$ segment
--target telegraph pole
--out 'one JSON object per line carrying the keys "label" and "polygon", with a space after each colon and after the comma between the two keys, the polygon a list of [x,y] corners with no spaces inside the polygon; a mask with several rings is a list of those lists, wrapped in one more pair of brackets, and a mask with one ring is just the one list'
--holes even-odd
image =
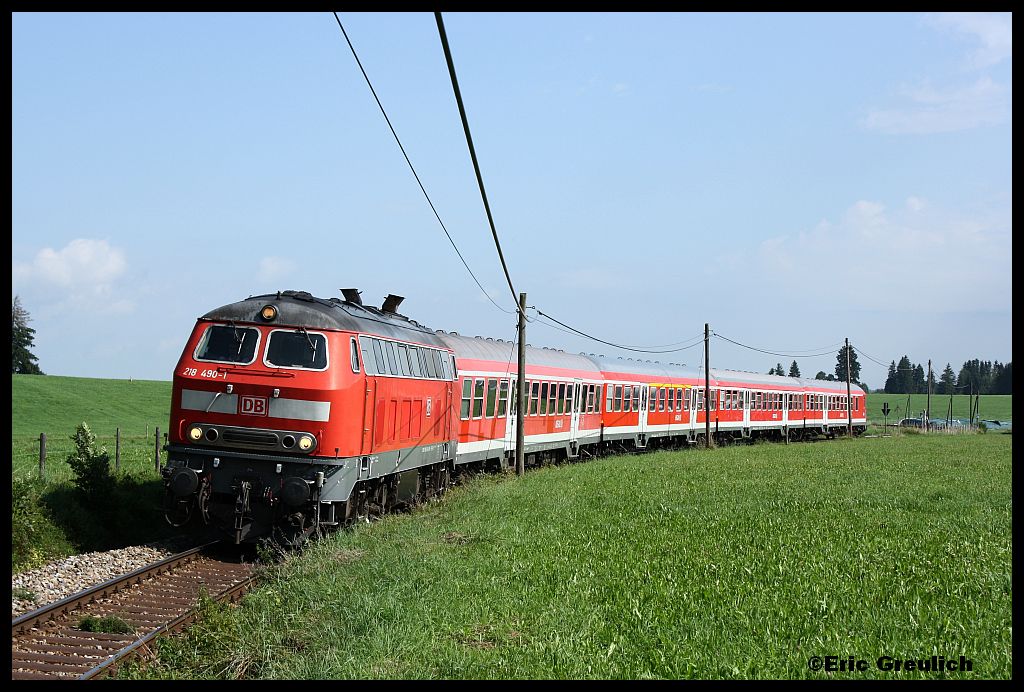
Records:
{"label": "telegraph pole", "polygon": [[704,340],[705,382],[704,400],[705,420],[705,445],[708,450],[710,447],[710,398],[709,375],[709,326],[707,322],[705,326]]}
{"label": "telegraph pole", "polygon": [[851,385],[850,351],[848,338],[845,339],[846,349],[847,390],[847,401],[848,423],[848,437],[852,438],[853,436],[852,432]]}
{"label": "telegraph pole", "polygon": [[932,387],[932,372],[931,359],[929,359],[928,364],[927,394],[926,409],[926,414],[925,429],[926,431],[930,429],[930,406]]}
{"label": "telegraph pole", "polygon": [[525,467],[524,460],[524,446],[525,442],[524,429],[524,415],[528,409],[524,404],[525,400],[526,382],[525,378],[526,370],[526,349],[525,338],[526,322],[525,318],[526,300],[526,293],[520,293],[518,324],[518,366],[517,389],[516,434],[516,473],[520,476],[524,474]]}

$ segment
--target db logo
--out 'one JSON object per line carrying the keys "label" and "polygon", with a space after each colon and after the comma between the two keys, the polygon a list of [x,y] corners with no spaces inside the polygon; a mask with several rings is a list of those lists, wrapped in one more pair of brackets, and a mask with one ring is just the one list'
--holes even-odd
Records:
{"label": "db logo", "polygon": [[267,398],[251,396],[241,396],[241,414],[259,416],[267,416],[268,402]]}

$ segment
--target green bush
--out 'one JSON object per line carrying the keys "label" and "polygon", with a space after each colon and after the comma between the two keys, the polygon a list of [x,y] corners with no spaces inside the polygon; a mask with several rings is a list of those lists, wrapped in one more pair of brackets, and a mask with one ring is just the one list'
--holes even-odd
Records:
{"label": "green bush", "polygon": [[97,499],[110,488],[112,479],[110,468],[110,458],[105,448],[96,449],[95,436],[91,431],[87,423],[83,422],[77,426],[75,434],[70,437],[75,446],[75,451],[67,456],[67,462],[75,473],[74,485],[90,499]]}
{"label": "green bush", "polygon": [[12,480],[12,571],[24,571],[41,565],[49,560],[73,554],[75,550],[63,533],[54,522],[52,516],[43,499],[43,493],[46,487],[45,483],[36,479],[15,476]]}

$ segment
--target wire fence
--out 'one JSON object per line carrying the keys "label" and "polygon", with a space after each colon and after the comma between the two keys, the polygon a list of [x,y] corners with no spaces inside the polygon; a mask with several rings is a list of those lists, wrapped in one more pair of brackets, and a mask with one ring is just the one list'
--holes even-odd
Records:
{"label": "wire fence", "polygon": [[[17,436],[12,438],[12,477],[26,477],[41,478],[50,483],[60,483],[74,481],[74,474],[66,459],[77,450],[70,434],[42,434],[34,436]],[[105,449],[109,456],[110,470],[138,476],[150,475],[155,478],[159,476],[158,469],[166,454],[163,450],[166,440],[166,433],[154,426],[145,434],[126,434],[117,430],[106,434],[94,430],[96,451]]]}

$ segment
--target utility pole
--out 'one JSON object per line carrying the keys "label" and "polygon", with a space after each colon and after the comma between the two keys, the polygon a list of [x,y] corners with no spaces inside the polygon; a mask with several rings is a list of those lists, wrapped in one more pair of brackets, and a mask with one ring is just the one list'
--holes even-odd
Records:
{"label": "utility pole", "polygon": [[525,318],[526,300],[526,293],[520,293],[518,324],[518,362],[516,428],[516,472],[519,476],[523,475],[525,470],[524,457],[524,446],[525,442],[524,427],[524,416],[528,408],[525,403],[526,382],[525,378],[526,370],[526,347],[525,340],[526,322]]}
{"label": "utility pole", "polygon": [[709,371],[709,326],[707,322],[705,326],[704,340],[705,382],[704,402],[705,418],[705,445],[708,450],[710,447],[710,402]]}
{"label": "utility pole", "polygon": [[848,337],[845,339],[846,349],[846,359],[847,381],[847,401],[848,423],[848,437],[853,438],[852,429],[851,387],[850,349]]}
{"label": "utility pole", "polygon": [[930,430],[930,406],[932,387],[932,372],[931,359],[929,359],[928,364],[927,394],[925,430]]}

